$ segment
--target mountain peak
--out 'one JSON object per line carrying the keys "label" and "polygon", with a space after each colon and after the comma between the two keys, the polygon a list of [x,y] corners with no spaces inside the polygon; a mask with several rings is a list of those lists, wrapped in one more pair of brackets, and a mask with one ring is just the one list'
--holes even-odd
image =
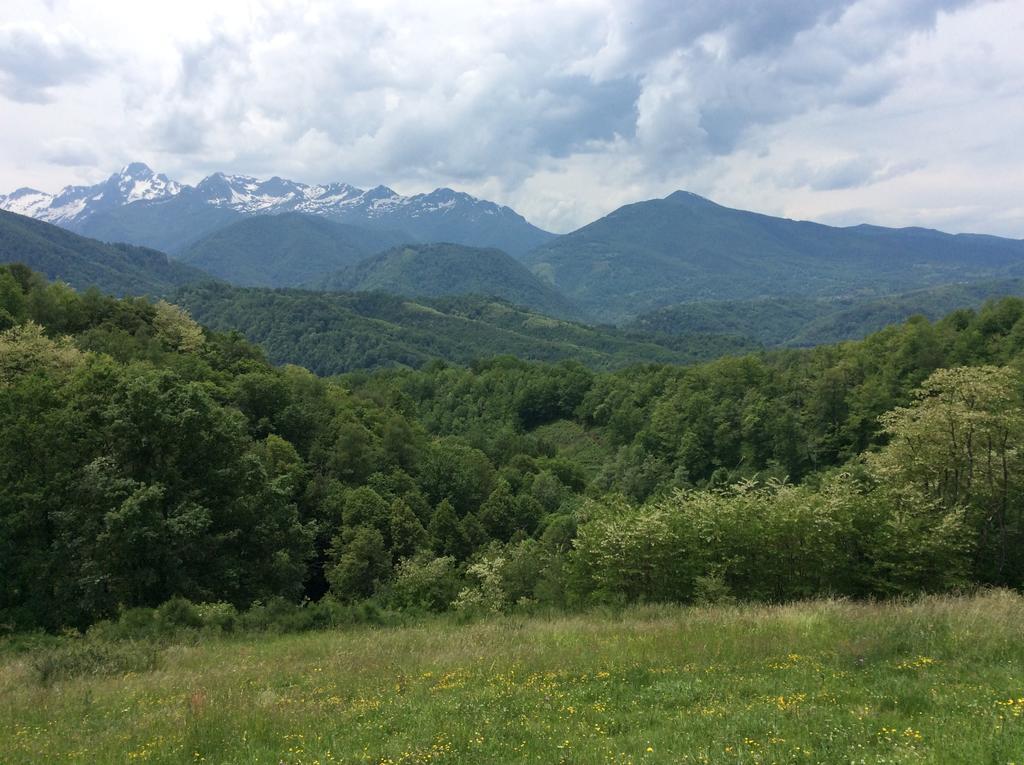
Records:
{"label": "mountain peak", "polygon": [[43,195],[46,193],[30,187],[21,187],[10,193],[7,197],[8,200],[15,200],[30,195]]}
{"label": "mountain peak", "polygon": [[715,205],[717,204],[708,199],[692,192],[684,190],[678,190],[666,196],[664,201],[669,201],[680,204],[696,204]]}
{"label": "mountain peak", "polygon": [[155,173],[149,166],[142,162],[132,162],[123,167],[117,175],[132,178],[137,180],[148,179],[154,177]]}
{"label": "mountain peak", "polygon": [[[207,205],[220,211],[208,211],[211,222],[233,214],[254,215],[292,211],[326,217],[337,222],[403,231],[406,239],[425,241],[454,241],[469,245],[497,246],[518,256],[552,237],[504,207],[443,186],[427,194],[404,196],[383,184],[367,190],[340,182],[309,185],[277,176],[265,179],[214,171],[193,186],[179,184],[140,162],[132,162],[100,183],[89,186],[68,186],[55,195],[26,190],[0,199],[0,207],[108,240],[122,239],[166,250],[196,238],[196,218]],[[151,223],[164,217],[175,220],[171,227]],[[147,220],[137,227],[123,222],[131,217]],[[141,203],[130,212],[110,214],[133,203]],[[173,197],[179,199],[175,205],[164,204]],[[149,203],[160,203],[158,211]]]}
{"label": "mountain peak", "polygon": [[398,196],[394,190],[384,185],[378,185],[365,192],[364,196],[368,199],[378,199]]}

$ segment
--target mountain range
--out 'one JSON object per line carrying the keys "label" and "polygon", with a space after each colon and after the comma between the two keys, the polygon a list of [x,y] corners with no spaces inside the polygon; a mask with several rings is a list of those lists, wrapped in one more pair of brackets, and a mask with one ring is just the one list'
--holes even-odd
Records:
{"label": "mountain range", "polygon": [[[686,191],[625,206],[573,232],[558,236],[539,230],[510,209],[445,188],[406,198],[381,185],[366,191],[344,183],[310,186],[276,177],[266,180],[215,172],[194,186],[178,183],[135,162],[94,187],[72,186],[54,195],[23,188],[0,199],[0,206],[39,220],[7,218],[7,259],[21,259],[50,276],[81,286],[93,284],[109,291],[155,294],[212,276],[240,286],[386,292],[418,299],[470,294],[499,299],[558,318],[614,324],[670,336],[709,332],[743,337],[765,346],[804,345],[850,337],[923,309],[945,312],[957,304],[976,305],[987,297],[1017,293],[1024,273],[1024,241],[976,234],[950,234],[923,228],[837,227],[732,209]],[[89,240],[75,244],[53,231],[43,233],[44,220],[100,240],[147,244],[170,254]],[[20,256],[13,228],[27,236]],[[79,263],[67,254],[76,248],[84,254]]]}
{"label": "mountain range", "polygon": [[780,218],[725,207],[691,193],[680,191],[659,199],[627,205],[596,221],[533,250],[523,261],[595,319],[619,323],[664,306],[700,301],[743,300],[783,297],[871,297],[949,283],[1024,276],[1024,241],[974,234],[948,234],[924,228],[893,229],[867,225],[837,227]]}
{"label": "mountain range", "polygon": [[25,187],[0,198],[0,209],[34,217],[94,238],[144,245],[174,254],[218,228],[247,216],[294,212],[322,216],[342,223],[403,231],[415,241],[446,241],[480,247],[495,247],[519,256],[555,236],[532,225],[511,208],[443,187],[428,193],[404,196],[383,185],[366,190],[344,183],[309,185],[277,177],[261,180],[249,176],[214,173],[193,186],[176,182],[138,162],[127,165],[104,181],[92,186],[67,186],[55,195]]}

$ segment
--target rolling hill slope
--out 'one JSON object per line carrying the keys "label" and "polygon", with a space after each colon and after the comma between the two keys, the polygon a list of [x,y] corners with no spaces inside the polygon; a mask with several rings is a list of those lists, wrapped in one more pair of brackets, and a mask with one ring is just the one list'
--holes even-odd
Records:
{"label": "rolling hill slope", "polygon": [[595,327],[559,320],[486,298],[464,297],[413,300],[382,293],[329,293],[287,289],[238,288],[220,284],[183,288],[173,298],[203,324],[221,330],[238,329],[250,340],[263,346],[273,363],[297,363],[323,375],[384,367],[419,367],[434,359],[463,364],[494,355],[513,355],[526,360],[553,361],[574,359],[594,368],[615,368],[643,362],[688,363],[755,349],[753,343],[717,334],[655,339],[607,327]]}
{"label": "rolling hill slope", "polygon": [[684,302],[789,297],[846,297],[856,295],[882,295],[952,282],[1024,276],[1024,241],[969,234],[952,235],[920,228],[890,229],[866,225],[842,228],[778,218],[727,208],[688,192],[676,192],[665,198],[627,205],[597,221],[534,250],[524,260],[532,270],[592,314],[608,321],[623,321],[663,306]]}
{"label": "rolling hill slope", "polygon": [[324,218],[300,213],[283,213],[244,218],[211,233],[187,247],[175,257],[180,260],[234,284],[246,286],[289,287],[317,280],[343,267],[352,265],[375,253],[409,240],[408,234],[380,229],[374,230],[335,222]]}
{"label": "rolling hill slope", "polygon": [[1011,296],[1024,296],[1024,279],[1006,279],[963,284],[951,284],[874,298],[777,298],[743,301],[714,301],[686,303],[665,307],[638,317],[626,326],[630,330],[650,334],[685,335],[704,332],[726,333],[748,337],[769,347],[805,347],[862,338],[891,324],[901,323],[912,315],[922,315],[933,321],[961,308],[977,308],[988,300]]}
{"label": "rolling hill slope", "polygon": [[0,211],[0,263],[20,262],[52,279],[64,281],[79,290],[94,286],[102,291],[118,295],[163,295],[184,284],[209,280],[209,276],[198,269],[169,260],[165,254],[151,249],[123,244],[108,244],[77,235],[55,225],[6,211]]}
{"label": "rolling hill slope", "polygon": [[560,318],[578,318],[581,314],[565,297],[543,282],[512,257],[497,249],[486,249],[444,243],[400,246],[373,256],[351,267],[330,276],[314,285],[326,289],[352,291],[379,291],[412,297],[435,297],[472,294],[495,297]]}

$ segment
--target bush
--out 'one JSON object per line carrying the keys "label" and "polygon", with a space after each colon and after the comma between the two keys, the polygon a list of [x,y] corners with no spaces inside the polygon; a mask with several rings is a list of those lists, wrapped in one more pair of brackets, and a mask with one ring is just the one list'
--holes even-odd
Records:
{"label": "bush", "polygon": [[233,632],[238,624],[239,615],[237,610],[232,604],[223,602],[200,604],[196,607],[204,627],[217,632]]}
{"label": "bush", "polygon": [[199,608],[187,599],[180,597],[174,597],[159,606],[156,611],[156,619],[164,627],[197,629],[203,627],[203,619]]}
{"label": "bush", "polygon": [[509,598],[504,586],[502,572],[506,565],[506,559],[500,556],[493,556],[470,565],[467,569],[467,575],[476,579],[476,584],[462,589],[452,604],[454,609],[465,614],[502,613],[509,605]]}
{"label": "bush", "polygon": [[435,557],[425,553],[401,561],[396,568],[395,577],[387,589],[385,596],[386,601],[392,608],[439,612],[446,610],[458,594],[460,583],[455,564],[455,559],[450,556]]}

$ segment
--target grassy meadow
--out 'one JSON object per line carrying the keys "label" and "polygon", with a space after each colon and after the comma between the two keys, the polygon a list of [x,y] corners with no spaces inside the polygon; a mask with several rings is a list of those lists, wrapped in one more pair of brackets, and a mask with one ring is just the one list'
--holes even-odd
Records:
{"label": "grassy meadow", "polygon": [[639,607],[616,613],[550,617],[501,617],[464,624],[440,618],[409,626],[281,635],[203,636],[197,641],[157,645],[131,643],[90,645],[88,638],[28,651],[10,642],[0,653],[0,763],[63,763],[507,763],[1024,763],[1024,597],[1000,590],[969,597],[934,597],[902,605],[823,601],[775,607]]}

